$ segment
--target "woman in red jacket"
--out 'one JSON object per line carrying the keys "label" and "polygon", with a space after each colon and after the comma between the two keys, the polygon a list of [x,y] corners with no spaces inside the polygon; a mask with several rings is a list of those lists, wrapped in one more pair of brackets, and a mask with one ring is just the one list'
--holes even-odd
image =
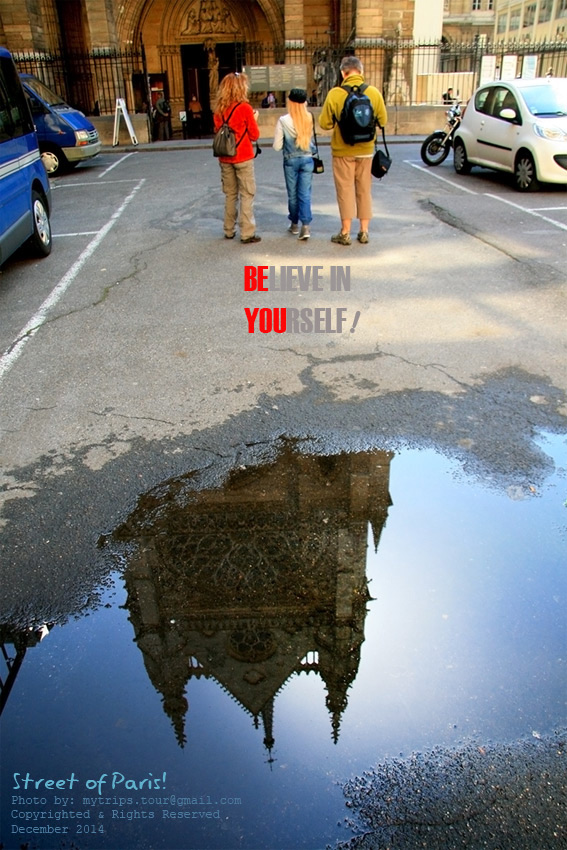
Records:
{"label": "woman in red jacket", "polygon": [[255,151],[253,145],[260,135],[257,120],[258,112],[252,108],[248,100],[248,80],[245,74],[231,73],[224,77],[220,83],[214,110],[214,129],[216,133],[226,119],[234,131],[236,139],[236,154],[232,157],[219,157],[222,189],[225,196],[224,229],[225,238],[234,239],[239,205],[240,206],[238,223],[240,227],[241,242],[247,244],[261,241],[261,237],[255,233],[255,223],[253,205],[256,187],[255,183],[254,164]]}

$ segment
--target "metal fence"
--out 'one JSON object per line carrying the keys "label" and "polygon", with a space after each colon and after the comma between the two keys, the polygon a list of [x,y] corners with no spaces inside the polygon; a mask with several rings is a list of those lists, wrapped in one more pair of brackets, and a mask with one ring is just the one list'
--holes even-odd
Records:
{"label": "metal fence", "polygon": [[38,52],[29,53],[21,52],[12,54],[19,72],[34,74],[55,91],[67,102],[88,115],[110,114],[114,112],[117,98],[124,98],[130,111],[144,111],[149,101],[144,51],[130,50],[122,51],[102,47],[87,54],[71,53],[62,54]]}
{"label": "metal fence", "polygon": [[[463,100],[467,99],[485,76],[492,78],[524,76],[544,76],[551,68],[554,76],[567,76],[567,42],[524,43],[494,43],[481,39],[459,44],[445,41],[423,44],[401,39],[355,39],[347,45],[337,46],[288,42],[282,45],[242,42],[234,45],[234,66],[240,70],[246,65],[263,66],[286,64],[305,66],[308,90],[313,102],[321,105],[329,89],[339,81],[339,65],[343,55],[354,54],[363,60],[366,79],[381,89],[388,105],[404,106],[441,103],[448,87]],[[16,53],[14,57],[20,71],[35,74],[71,104],[87,114],[112,114],[118,97],[124,99],[130,111],[145,111],[149,102],[148,72],[143,49],[124,51],[102,48],[86,54]],[[165,46],[169,55],[179,49],[173,46]],[[151,68],[154,74],[163,69]]]}

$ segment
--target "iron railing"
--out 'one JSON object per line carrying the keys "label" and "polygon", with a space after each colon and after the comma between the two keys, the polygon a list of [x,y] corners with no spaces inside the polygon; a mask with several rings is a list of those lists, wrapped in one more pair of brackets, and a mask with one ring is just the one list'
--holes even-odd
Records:
{"label": "iron railing", "polygon": [[[242,42],[234,46],[235,68],[240,70],[246,65],[301,64],[305,66],[309,94],[321,105],[328,90],[339,81],[339,63],[344,54],[355,54],[364,62],[366,79],[382,90],[389,105],[441,104],[443,94],[449,87],[465,101],[486,75],[512,77],[526,75],[544,76],[551,68],[555,76],[567,76],[567,42],[528,43],[524,42],[498,43],[478,38],[472,42],[458,44],[445,41],[424,44],[401,39],[356,39],[347,45],[337,46],[318,43],[288,42],[282,45]],[[110,114],[114,112],[117,98],[123,98],[131,112],[145,112],[150,101],[147,69],[143,50],[118,50],[102,48],[86,54],[35,52],[14,54],[19,71],[35,74],[69,103],[87,114]],[[252,96],[253,103],[259,101],[263,95],[257,93]],[[171,92],[181,100],[187,93]],[[177,49],[166,45],[168,56]]]}

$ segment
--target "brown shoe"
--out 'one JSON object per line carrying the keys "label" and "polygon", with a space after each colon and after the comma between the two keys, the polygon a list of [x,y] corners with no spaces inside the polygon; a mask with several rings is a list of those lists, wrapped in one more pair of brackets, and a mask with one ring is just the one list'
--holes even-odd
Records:
{"label": "brown shoe", "polygon": [[347,246],[351,245],[351,239],[350,234],[341,232],[331,237],[331,242]]}
{"label": "brown shoe", "polygon": [[261,237],[259,235],[255,234],[251,236],[240,240],[242,244],[246,244],[257,243],[261,241]]}

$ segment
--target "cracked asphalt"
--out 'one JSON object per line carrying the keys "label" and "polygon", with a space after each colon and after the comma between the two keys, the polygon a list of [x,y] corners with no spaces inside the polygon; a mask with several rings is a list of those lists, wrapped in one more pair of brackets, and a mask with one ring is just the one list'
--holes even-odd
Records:
{"label": "cracked asphalt", "polygon": [[[328,148],[323,148],[328,170],[313,180],[313,237],[304,244],[287,233],[286,202],[280,159],[267,145],[257,163],[256,219],[262,243],[247,246],[222,239],[223,200],[217,164],[208,150],[111,151],[53,183],[55,250],[45,261],[14,257],[0,273],[1,346],[11,359],[1,378],[0,443],[3,601],[1,619],[61,619],[83,608],[105,571],[95,543],[131,510],[139,495],[174,475],[198,468],[219,482],[237,462],[259,462],[277,452],[282,440],[300,440],[318,451],[431,444],[459,458],[468,471],[498,485],[539,480],[549,463],[531,440],[539,428],[564,433],[567,425],[567,362],[565,344],[567,193],[555,186],[529,197],[516,194],[505,176],[483,172],[458,178],[450,163],[430,171],[419,164],[417,144],[393,145],[395,166],[385,180],[374,183],[375,212],[369,245],[336,246],[328,240],[338,225]],[[347,320],[342,333],[249,333],[244,308],[345,308]],[[244,266],[319,266],[324,291],[244,292]],[[350,291],[330,290],[331,266],[350,269]],[[361,313],[355,332],[349,332],[357,310]]]}

